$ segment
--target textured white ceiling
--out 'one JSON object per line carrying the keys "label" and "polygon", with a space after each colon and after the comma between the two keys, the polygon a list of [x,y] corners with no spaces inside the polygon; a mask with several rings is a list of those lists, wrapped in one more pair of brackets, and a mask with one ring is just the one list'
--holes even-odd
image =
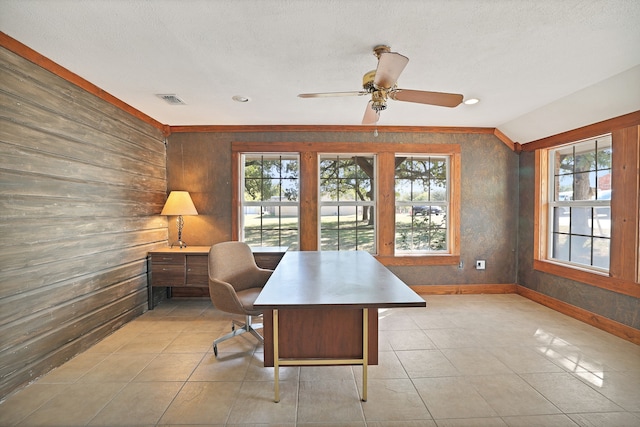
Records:
{"label": "textured white ceiling", "polygon": [[[259,125],[264,124],[359,125],[367,102],[365,97],[298,99],[297,93],[360,90],[362,74],[375,68],[377,61],[370,50],[379,43],[411,58],[398,83],[401,88],[462,93],[482,100],[475,106],[462,105],[453,109],[393,101],[381,115],[380,125],[497,127],[513,140],[522,143],[640,109],[640,0],[270,0],[90,0],[0,0],[0,30],[162,123],[173,125]],[[171,107],[154,94],[178,94],[188,105]],[[245,95],[251,101],[243,104],[231,100],[233,95]]]}

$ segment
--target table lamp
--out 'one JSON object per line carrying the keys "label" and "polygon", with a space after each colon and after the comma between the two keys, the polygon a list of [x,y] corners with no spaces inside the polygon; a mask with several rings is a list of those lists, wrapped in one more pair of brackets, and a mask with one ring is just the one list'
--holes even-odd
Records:
{"label": "table lamp", "polygon": [[[162,210],[161,215],[172,216],[177,215],[178,240],[176,244],[181,248],[188,246],[182,240],[182,229],[184,224],[183,215],[199,215],[188,192],[186,191],[171,191],[171,192]],[[174,243],[170,246],[173,247]]]}

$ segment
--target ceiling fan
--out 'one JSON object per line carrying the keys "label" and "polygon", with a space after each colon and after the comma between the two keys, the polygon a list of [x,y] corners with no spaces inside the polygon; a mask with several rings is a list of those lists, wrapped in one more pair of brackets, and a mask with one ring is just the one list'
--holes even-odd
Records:
{"label": "ceiling fan", "polygon": [[390,51],[390,47],[385,45],[378,45],[373,50],[378,59],[377,69],[366,73],[363,77],[363,90],[346,92],[308,93],[298,94],[302,98],[310,98],[371,95],[371,99],[366,108],[362,123],[366,125],[372,125],[377,123],[381,111],[387,108],[386,102],[388,98],[398,101],[403,101],[447,107],[456,107],[463,101],[463,95],[459,94],[402,89],[397,87],[397,79],[404,69],[408,62],[408,58],[398,53]]}

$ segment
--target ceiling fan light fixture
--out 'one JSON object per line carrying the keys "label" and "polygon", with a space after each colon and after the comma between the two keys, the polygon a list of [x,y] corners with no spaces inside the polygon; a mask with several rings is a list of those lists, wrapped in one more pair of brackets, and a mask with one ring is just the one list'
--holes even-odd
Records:
{"label": "ceiling fan light fixture", "polygon": [[379,113],[387,108],[386,101],[386,93],[381,90],[376,90],[372,92],[372,100],[371,107],[375,112]]}
{"label": "ceiling fan light fixture", "polygon": [[478,103],[481,101],[477,98],[469,98],[462,102],[466,105],[473,105]]}
{"label": "ceiling fan light fixture", "polygon": [[371,107],[374,111],[379,113],[381,111],[385,110],[387,107],[386,103],[380,102],[373,102],[371,105]]}

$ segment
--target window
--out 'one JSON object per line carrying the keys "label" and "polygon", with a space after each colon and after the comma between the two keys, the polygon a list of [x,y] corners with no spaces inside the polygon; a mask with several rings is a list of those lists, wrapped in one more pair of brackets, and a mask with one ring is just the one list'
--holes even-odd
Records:
{"label": "window", "polygon": [[[457,144],[355,142],[305,142],[277,141],[264,142],[234,141],[232,145],[232,174],[238,178],[233,181],[233,225],[231,238],[255,245],[271,246],[276,245],[289,246],[291,250],[311,251],[324,250],[364,250],[374,254],[383,265],[458,265],[460,260],[460,219],[461,147]],[[405,213],[402,222],[398,212]]]}
{"label": "window", "polygon": [[549,258],[555,261],[579,266],[608,271],[610,259],[611,223],[611,171],[612,149],[611,136],[608,135],[552,149],[548,151],[549,177],[549,226],[548,250]]}
{"label": "window", "polygon": [[448,187],[449,177],[448,156],[430,156],[396,155],[395,182],[395,253],[446,253],[449,247],[448,240],[448,230],[449,192]]}
{"label": "window", "polygon": [[242,235],[241,240],[252,246],[287,246],[294,251],[298,247],[299,212],[299,163],[298,156],[294,154],[246,154],[242,156],[242,175]]}
{"label": "window", "polygon": [[376,240],[374,214],[374,185],[375,157],[370,155],[357,155],[342,154],[338,155],[321,155],[319,168],[320,224],[320,250],[365,250],[371,253],[376,253]]}
{"label": "window", "polygon": [[640,298],[640,248],[638,244],[640,233],[640,179],[638,175],[640,160],[640,128],[636,113],[629,122],[629,116],[623,116],[522,145],[524,151],[535,152],[534,173],[533,266],[535,270],[631,296]]}

